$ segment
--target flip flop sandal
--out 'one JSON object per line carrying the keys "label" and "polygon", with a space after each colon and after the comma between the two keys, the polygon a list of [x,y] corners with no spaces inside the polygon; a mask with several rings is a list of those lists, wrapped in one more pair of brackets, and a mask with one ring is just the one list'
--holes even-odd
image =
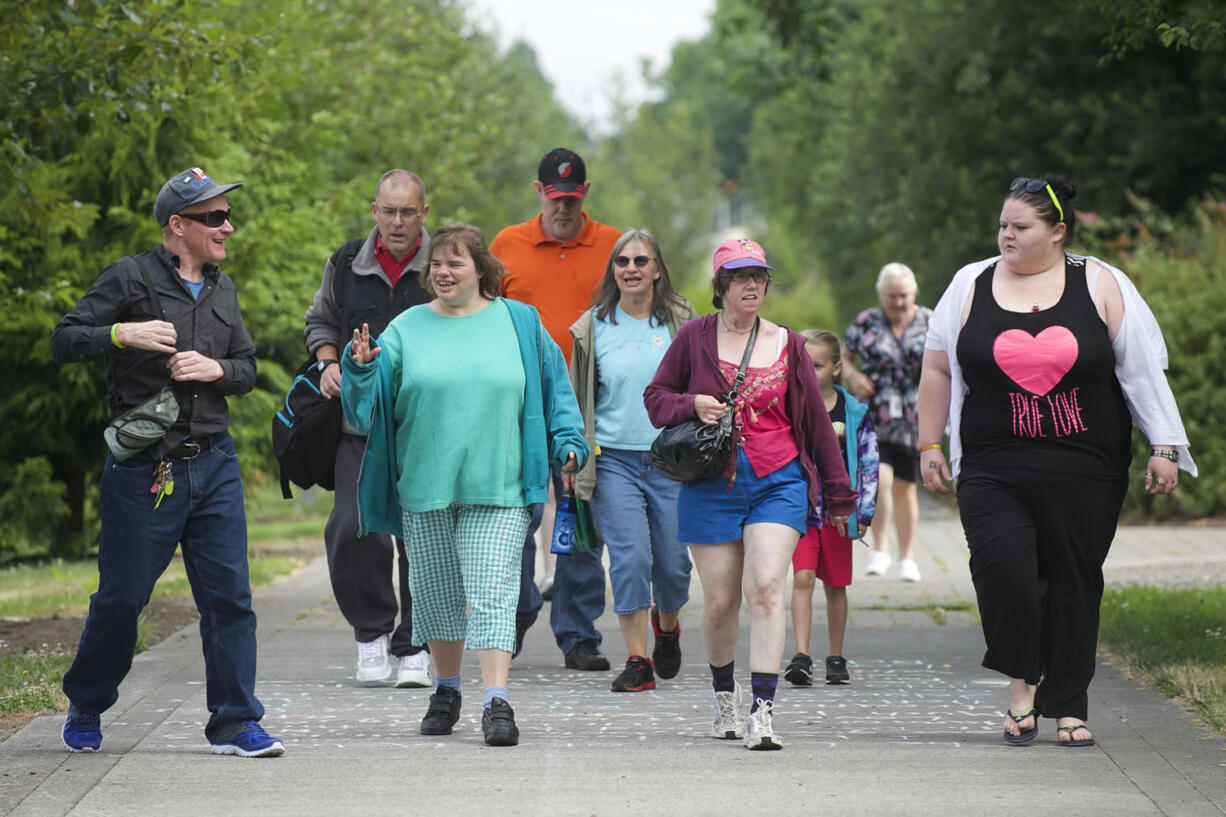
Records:
{"label": "flip flop sandal", "polygon": [[1038,723],[1039,713],[1037,709],[1033,708],[1027,712],[1020,714],[1008,709],[1007,715],[1020,727],[1021,722],[1033,716],[1035,724],[1030,729],[1021,731],[1016,736],[1007,731],[1003,732],[1004,741],[1012,745],[1021,745],[1034,740],[1038,732]]}
{"label": "flip flop sandal", "polygon": [[1059,746],[1070,748],[1077,748],[1095,746],[1096,742],[1093,738],[1076,740],[1072,738],[1073,733],[1079,729],[1088,729],[1085,723],[1057,727],[1058,734],[1062,732],[1067,733],[1070,739],[1067,741],[1059,741]]}

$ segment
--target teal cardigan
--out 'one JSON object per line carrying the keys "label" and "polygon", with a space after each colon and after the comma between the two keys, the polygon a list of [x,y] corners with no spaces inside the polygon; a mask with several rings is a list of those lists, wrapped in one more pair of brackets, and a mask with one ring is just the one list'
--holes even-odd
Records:
{"label": "teal cardigan", "polygon": [[[591,450],[584,437],[583,423],[561,351],[545,331],[535,308],[512,299],[496,298],[507,307],[517,336],[525,377],[525,387],[522,423],[522,481],[527,505],[548,501],[549,461],[562,465],[572,451],[580,469],[586,464]],[[357,497],[360,536],[376,531],[403,538],[402,509],[395,489],[400,469],[396,460],[394,405],[396,392],[391,363],[383,354],[366,365],[353,360],[348,343],[341,357],[342,372],[342,401],[346,422],[368,437],[360,469]]]}

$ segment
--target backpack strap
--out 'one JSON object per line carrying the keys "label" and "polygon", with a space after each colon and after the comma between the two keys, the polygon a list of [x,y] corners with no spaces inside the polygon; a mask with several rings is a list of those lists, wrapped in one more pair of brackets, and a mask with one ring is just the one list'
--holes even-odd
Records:
{"label": "backpack strap", "polygon": [[347,326],[348,294],[352,278],[352,266],[357,254],[367,239],[361,238],[347,242],[335,251],[330,260],[334,271],[334,277],[332,283],[332,293],[334,302],[338,304],[342,312],[343,325]]}

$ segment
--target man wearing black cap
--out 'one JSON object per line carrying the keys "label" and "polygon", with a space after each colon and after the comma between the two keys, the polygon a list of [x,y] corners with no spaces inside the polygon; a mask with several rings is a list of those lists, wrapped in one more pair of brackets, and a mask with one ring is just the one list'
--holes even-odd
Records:
{"label": "man wearing black cap", "polygon": [[[393,169],[383,174],[377,183],[371,209],[375,226],[365,238],[354,239],[337,250],[325,265],[321,285],[306,313],[304,340],[321,371],[320,388],[326,398],[339,397],[341,386],[339,354],[355,330],[368,323],[371,337],[376,338],[398,314],[410,307],[432,300],[419,283],[425,264],[428,235],[423,225],[429,212],[422,180],[409,170]],[[334,506],[323,533],[334,599],[354,632],[358,655],[355,676],[360,686],[379,686],[393,678],[395,687],[431,687],[429,656],[424,647],[412,645],[412,603],[408,585],[408,567],[403,555],[395,561],[394,538],[380,533],[358,534],[357,480],[367,438],[342,421],[342,435],[336,451]]]}
{"label": "man wearing black cap", "polygon": [[[535,305],[547,330],[569,361],[573,343],[569,328],[590,305],[614,245],[622,231],[591,219],[582,206],[590,187],[583,159],[571,150],[559,147],[548,152],[541,160],[534,185],[542,212],[531,220],[502,229],[489,247],[507,268],[501,283],[501,295]],[[568,668],[583,670],[609,670],[609,661],[599,650],[602,637],[593,622],[603,614],[605,602],[604,570],[599,550],[558,555],[551,601],[551,626]],[[543,601],[534,583],[535,549],[531,533],[525,545],[520,600],[517,612],[517,653],[525,631],[534,623]],[[555,474],[554,493],[561,491]]]}
{"label": "man wearing black cap", "polygon": [[206,674],[206,696],[210,717],[204,730],[214,753],[256,757],[281,755],[285,747],[258,725],[265,711],[254,693],[256,666],[256,619],[251,607],[243,491],[225,397],[250,392],[255,380],[255,347],[244,326],[233,281],[217,269],[233,230],[226,194],[242,184],[219,185],[199,168],[189,168],[165,181],[152,209],[162,232],[162,243],[153,250],[110,263],[52,333],[51,354],[59,363],[106,359],[110,411],[114,417],[141,404],[170,385],[180,410],[166,434],[148,446],[111,447],[100,481],[101,530],[98,551],[99,579],[73,664],[62,679],[70,709],[61,736],[69,751],[99,751],[102,740],[100,716],[117,701],[119,685],[129,671],[137,639],[137,618],[179,545],[198,611]]}

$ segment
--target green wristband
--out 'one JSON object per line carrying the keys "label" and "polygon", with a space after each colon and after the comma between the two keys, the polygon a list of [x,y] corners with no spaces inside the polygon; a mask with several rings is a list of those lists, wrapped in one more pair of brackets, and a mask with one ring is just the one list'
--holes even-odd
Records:
{"label": "green wristband", "polygon": [[110,338],[114,346],[118,348],[126,348],[125,345],[120,342],[117,337],[117,331],[118,323],[116,323],[111,325],[110,334]]}

